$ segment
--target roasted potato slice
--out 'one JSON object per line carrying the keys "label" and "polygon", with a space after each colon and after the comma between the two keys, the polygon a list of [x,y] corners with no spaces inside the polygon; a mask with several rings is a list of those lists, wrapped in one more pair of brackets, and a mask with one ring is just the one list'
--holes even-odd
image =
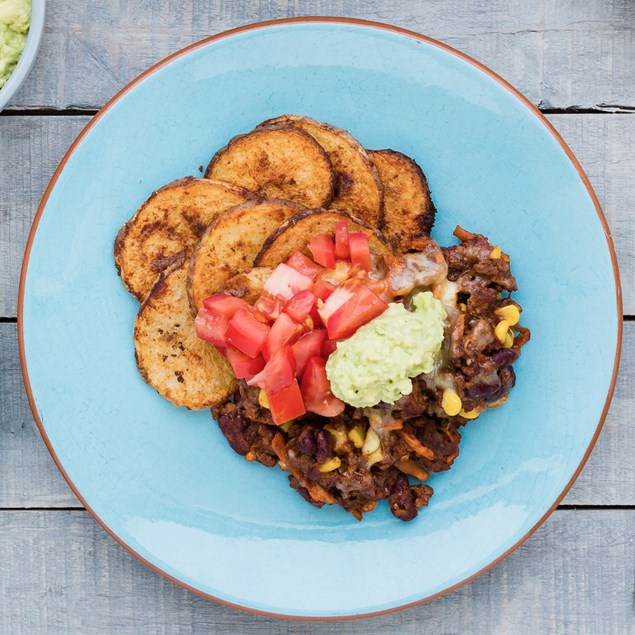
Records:
{"label": "roasted potato slice", "polygon": [[354,218],[346,212],[341,211],[318,209],[300,211],[280,226],[278,230],[266,240],[260,252],[255,259],[254,264],[259,267],[275,267],[282,262],[286,261],[296,250],[310,256],[307,244],[314,235],[322,233],[334,234],[336,223],[344,218],[348,220],[348,232],[361,232],[366,234],[369,238],[371,252],[378,253],[386,253],[390,251],[385,238],[377,231],[359,219]]}
{"label": "roasted potato slice", "polygon": [[206,171],[206,177],[231,182],[246,188],[262,197],[289,200],[310,207],[325,206],[332,200],[335,183],[335,175],[326,152],[312,136],[296,127],[284,126],[266,126],[235,137],[213,157]]}
{"label": "roasted potato slice", "polygon": [[187,291],[188,262],[182,257],[180,262],[174,263],[172,267],[162,273],[141,306],[136,319],[134,330],[134,342],[138,368],[144,380],[175,405],[193,409],[208,408],[228,398],[236,389],[235,377],[231,367],[214,346],[199,339],[196,334]]}
{"label": "roasted potato slice", "polygon": [[381,230],[394,244],[398,251],[403,252],[425,248],[425,240],[430,234],[435,220],[436,210],[431,197],[426,177],[418,164],[411,158],[397,151],[387,149],[368,152],[369,156],[376,166],[383,184],[384,194],[384,223]]}
{"label": "roasted potato slice", "polygon": [[268,236],[277,230],[280,225],[304,208],[291,202],[276,200],[250,201],[231,209],[218,216],[203,235],[191,258],[189,273],[189,293],[193,311],[199,309],[204,299],[217,292],[230,277],[252,268],[255,259]]}
{"label": "roasted potato slice", "polygon": [[114,251],[115,263],[124,285],[140,302],[146,297],[160,273],[170,265],[184,256],[189,256],[203,231],[218,213],[255,197],[245,189],[223,182],[191,177],[187,177],[171,183],[154,192],[129,221],[121,229],[115,241]]}
{"label": "roasted potato slice", "polygon": [[382,184],[376,169],[363,146],[348,132],[326,123],[314,120],[308,117],[287,114],[264,122],[260,126],[280,125],[297,127],[308,133],[324,148],[336,173],[336,182],[334,196],[328,207],[332,209],[343,210],[366,222],[373,227],[379,227],[382,217]]}
{"label": "roasted potato slice", "polygon": [[246,272],[238,274],[227,280],[218,292],[235,296],[243,299],[250,304],[254,304],[260,295],[263,287],[266,281],[272,272],[272,269],[267,267],[255,267]]}

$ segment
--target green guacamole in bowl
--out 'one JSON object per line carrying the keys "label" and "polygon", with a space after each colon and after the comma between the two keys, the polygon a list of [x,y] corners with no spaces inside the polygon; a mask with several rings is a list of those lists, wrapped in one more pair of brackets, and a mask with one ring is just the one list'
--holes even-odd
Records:
{"label": "green guacamole in bowl", "polygon": [[31,21],[31,0],[0,0],[0,89],[6,83],[14,70],[24,49]]}

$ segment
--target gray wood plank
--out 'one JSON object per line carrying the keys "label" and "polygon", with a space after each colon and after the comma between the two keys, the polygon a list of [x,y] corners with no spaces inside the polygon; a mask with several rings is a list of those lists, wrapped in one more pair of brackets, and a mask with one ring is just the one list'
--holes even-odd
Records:
{"label": "gray wood plank", "polygon": [[391,23],[441,40],[479,59],[524,92],[533,102],[549,109],[576,106],[609,110],[635,107],[635,40],[633,36],[635,5],[629,0],[613,0],[609,4],[592,0],[546,0],[538,3],[521,0],[495,0],[475,6],[472,0],[428,0],[424,2],[368,0],[280,0],[276,2],[256,2],[248,0],[196,2],[168,2],[161,11],[157,3],[114,2],[92,3],[81,0],[50,0],[45,35],[37,66],[10,107],[17,108],[97,108],[144,69],[171,53],[202,38],[246,23],[304,15],[342,15]]}
{"label": "gray wood plank", "polygon": [[[21,378],[17,349],[16,325],[0,323],[0,449],[0,508],[37,507],[77,507],[81,506],[64,481],[46,450],[30,412]],[[635,322],[626,322],[623,363],[614,400],[599,440],[586,466],[563,503],[579,505],[635,505],[635,427],[633,423],[635,400],[633,375],[635,371]]]}
{"label": "gray wood plank", "polygon": [[635,633],[633,602],[633,582],[635,575],[635,511],[559,511],[523,546],[491,571],[453,593],[425,605],[363,621],[331,623],[289,622],[246,614],[197,597],[150,571],[111,540],[85,512],[0,512],[0,633],[14,635],[48,633],[181,633],[241,633],[350,635],[356,633],[423,635],[427,633],[533,634],[538,633],[587,635]]}
{"label": "gray wood plank", "polygon": [[[70,144],[88,121],[89,117],[59,117],[19,116],[15,117],[0,117],[0,148],[7,149],[0,154],[0,317],[14,317],[17,310],[17,290],[20,266],[31,222],[45,188],[57,164]],[[550,115],[549,118],[572,148],[590,178],[609,221],[618,253],[621,270],[625,314],[635,315],[635,210],[631,202],[635,199],[635,154],[631,151],[635,144],[635,117],[620,115],[586,115]]]}

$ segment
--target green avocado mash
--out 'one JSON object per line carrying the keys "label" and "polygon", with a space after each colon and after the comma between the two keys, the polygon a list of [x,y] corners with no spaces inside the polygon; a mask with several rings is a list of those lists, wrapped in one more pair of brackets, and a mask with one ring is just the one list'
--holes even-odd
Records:
{"label": "green avocado mash", "polygon": [[414,311],[409,311],[400,303],[390,303],[385,312],[357,330],[350,338],[338,343],[336,351],[329,356],[326,365],[326,371],[333,394],[346,403],[358,407],[370,407],[380,402],[393,403],[413,390],[411,377],[432,371],[443,340],[446,312],[441,302],[433,297],[429,291],[417,294],[413,299]]}
{"label": "green avocado mash", "polygon": [[0,0],[0,89],[4,86],[15,68],[24,48],[31,19],[31,0]]}

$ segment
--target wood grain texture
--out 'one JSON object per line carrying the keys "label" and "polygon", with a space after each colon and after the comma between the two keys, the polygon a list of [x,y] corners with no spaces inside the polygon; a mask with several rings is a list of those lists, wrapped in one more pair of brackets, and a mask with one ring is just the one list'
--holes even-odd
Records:
{"label": "wood grain texture", "polygon": [[[0,117],[0,197],[0,317],[12,317],[16,315],[19,272],[31,222],[43,193],[54,170],[66,150],[88,121],[89,117],[53,116],[20,117]],[[635,115],[552,115],[548,117],[572,148],[588,175],[609,220],[620,262],[624,300],[624,310],[627,315],[635,315],[635,210],[631,202],[635,199],[635,180],[631,176],[635,171]]]}
{"label": "wood grain texture", "polygon": [[555,513],[532,539],[495,568],[459,590],[430,603],[393,614],[356,622],[316,623],[283,621],[251,615],[210,602],[182,589],[149,570],[113,542],[85,512],[0,512],[0,634],[35,635],[42,633],[68,633],[97,634],[178,633],[300,635],[400,634],[408,635],[468,633],[530,635],[538,633],[587,635],[635,633],[633,602],[633,581],[635,574],[635,510],[615,511],[560,511]]}
{"label": "wood grain texture", "polygon": [[[35,507],[81,507],[53,463],[43,442],[30,412],[19,369],[16,328],[15,324],[0,324],[0,446],[0,508]],[[618,382],[616,394],[603,431],[587,465],[563,502],[572,505],[635,505],[635,427],[632,422],[635,409],[634,369],[632,361],[635,357],[635,323],[625,323],[624,362]]]}
{"label": "wood grain texture", "polygon": [[459,49],[481,61],[515,85],[535,103],[547,108],[584,107],[609,111],[635,108],[635,40],[633,36],[635,5],[631,0],[544,0],[536,3],[523,0],[493,0],[475,5],[473,0],[427,0],[422,2],[370,0],[282,0],[258,3],[251,0],[192,2],[102,2],[97,4],[78,0],[49,0],[46,30],[38,61],[26,84],[10,105],[14,108],[97,108],[146,68],[175,51],[205,37],[241,25],[266,20],[307,15],[341,15],[390,23],[431,36]]}

